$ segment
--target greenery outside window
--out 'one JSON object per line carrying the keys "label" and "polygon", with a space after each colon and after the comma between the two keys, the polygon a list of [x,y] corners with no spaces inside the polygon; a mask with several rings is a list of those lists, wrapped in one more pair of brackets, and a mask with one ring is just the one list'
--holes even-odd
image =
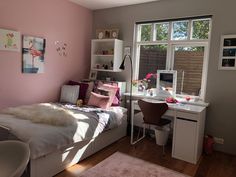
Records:
{"label": "greenery outside window", "polygon": [[151,39],[152,25],[150,24],[146,24],[148,25],[141,25],[141,39],[140,37],[141,41],[151,41]]}
{"label": "greenery outside window", "polygon": [[191,39],[207,39],[209,38],[210,26],[210,20],[208,19],[204,20],[193,20],[192,23],[192,35]]}
{"label": "greenery outside window", "polygon": [[157,40],[163,41],[168,40],[169,33],[168,35],[169,27],[169,23],[160,23],[156,24],[156,40],[159,41]]}
{"label": "greenery outside window", "polygon": [[179,21],[171,23],[173,24],[172,36],[172,40],[186,40],[188,37],[188,27],[189,21]]}

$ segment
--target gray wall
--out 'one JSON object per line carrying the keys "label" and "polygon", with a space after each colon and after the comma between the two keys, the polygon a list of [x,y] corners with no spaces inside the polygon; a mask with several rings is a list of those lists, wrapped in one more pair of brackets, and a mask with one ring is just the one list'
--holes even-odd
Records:
{"label": "gray wall", "polygon": [[[236,102],[235,104],[236,96],[236,71],[226,71],[218,70],[218,64],[220,44],[220,36],[224,34],[236,34],[236,25],[235,21],[236,17],[235,9],[236,5],[236,0],[162,0],[160,2],[156,2],[130,6],[94,11],[94,25],[93,27],[95,35],[95,29],[102,28],[109,28],[116,27],[120,29],[120,38],[124,40],[126,46],[132,46],[133,40],[134,25],[136,21],[141,21],[163,19],[184,17],[204,15],[213,15],[212,26],[211,44],[210,51],[209,64],[207,81],[206,100],[210,105],[207,110],[206,133],[218,137],[223,137],[225,141],[224,145],[216,145],[215,149],[229,153],[236,154]],[[129,72],[127,71],[120,74],[116,74],[114,77],[122,79],[127,79],[126,76]]]}

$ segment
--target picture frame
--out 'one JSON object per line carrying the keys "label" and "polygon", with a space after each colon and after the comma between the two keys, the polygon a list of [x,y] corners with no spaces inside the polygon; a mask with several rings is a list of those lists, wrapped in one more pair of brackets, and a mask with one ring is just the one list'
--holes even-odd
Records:
{"label": "picture frame", "polygon": [[44,56],[46,47],[46,39],[32,36],[25,35],[23,36],[22,53],[22,73],[33,73],[35,74],[40,73],[44,73],[44,68],[45,60]]}
{"label": "picture frame", "polygon": [[110,39],[111,38],[111,34],[112,30],[108,29],[105,29],[104,31],[105,39]]}
{"label": "picture frame", "polygon": [[118,39],[119,35],[119,29],[112,29],[111,32],[111,38],[116,39]]}
{"label": "picture frame", "polygon": [[222,35],[221,38],[220,51],[219,62],[218,69],[221,70],[236,70],[236,35]]}
{"label": "picture frame", "polygon": [[89,80],[96,80],[97,76],[97,71],[93,70],[91,70],[89,76]]}
{"label": "picture frame", "polygon": [[21,50],[21,37],[20,32],[15,31],[11,30],[4,29],[0,29],[0,50],[11,51],[20,52]]}
{"label": "picture frame", "polygon": [[99,39],[104,39],[105,38],[105,34],[103,29],[97,29],[96,32],[96,38]]}

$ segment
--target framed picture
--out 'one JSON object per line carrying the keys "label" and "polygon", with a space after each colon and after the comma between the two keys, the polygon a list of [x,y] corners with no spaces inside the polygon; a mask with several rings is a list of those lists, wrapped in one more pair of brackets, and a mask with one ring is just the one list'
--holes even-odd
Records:
{"label": "framed picture", "polygon": [[223,35],[221,38],[221,44],[219,60],[219,70],[236,70],[236,35]]}
{"label": "framed picture", "polygon": [[23,36],[23,46],[22,53],[23,57],[22,72],[25,73],[44,73],[44,56],[45,52],[46,40],[42,38],[35,37],[29,36]]}
{"label": "framed picture", "polygon": [[104,32],[105,35],[105,39],[107,39],[111,38],[111,30],[109,29],[105,29]]}
{"label": "framed picture", "polygon": [[21,50],[21,45],[20,47],[21,41],[20,32],[9,30],[4,29],[0,29],[0,50],[15,51],[20,52]]}
{"label": "framed picture", "polygon": [[89,80],[96,80],[97,76],[97,71],[92,70],[90,71]]}
{"label": "framed picture", "polygon": [[117,39],[119,35],[119,29],[112,29],[111,32],[111,38],[113,38]]}
{"label": "framed picture", "polygon": [[105,38],[105,34],[103,29],[97,29],[96,32],[96,38],[99,39],[104,39]]}

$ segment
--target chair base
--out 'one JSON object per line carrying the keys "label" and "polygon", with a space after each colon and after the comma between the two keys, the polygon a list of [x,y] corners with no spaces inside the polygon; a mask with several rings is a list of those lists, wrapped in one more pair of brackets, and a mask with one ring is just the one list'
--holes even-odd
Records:
{"label": "chair base", "polygon": [[[142,136],[139,138],[141,129],[142,127],[139,127],[138,135],[136,140],[134,140],[134,134],[133,136],[134,132],[133,131],[135,130],[131,129],[131,145],[134,145],[145,138],[146,136],[146,125],[148,124],[143,124],[143,132]],[[165,143],[164,145],[160,145],[158,146],[162,146],[163,155],[165,155]],[[170,123],[169,125],[171,126]],[[162,128],[164,127],[159,127]],[[150,130],[150,127],[149,128]],[[156,139],[156,136],[155,137]]]}

